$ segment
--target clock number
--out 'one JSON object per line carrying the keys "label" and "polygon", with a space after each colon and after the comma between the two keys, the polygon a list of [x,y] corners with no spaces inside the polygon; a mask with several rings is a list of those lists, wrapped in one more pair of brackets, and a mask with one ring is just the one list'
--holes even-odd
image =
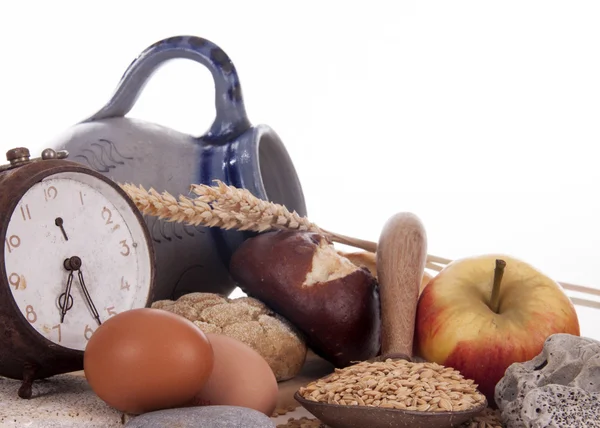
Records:
{"label": "clock number", "polygon": [[13,235],[5,239],[5,242],[9,253],[11,253],[14,248],[18,248],[20,246],[21,242],[20,238],[16,235]]}
{"label": "clock number", "polygon": [[32,306],[33,305],[27,305],[26,308],[26,317],[28,321],[32,324],[36,322],[37,320],[37,315],[34,310]]}
{"label": "clock number", "polygon": [[58,332],[58,342],[61,342],[61,325],[59,324],[54,326],[53,325],[52,329],[56,329]]}
{"label": "clock number", "polygon": [[103,219],[106,220],[106,225],[109,225],[113,223],[111,219],[112,216],[112,212],[107,207],[103,207],[102,212],[101,214]]}
{"label": "clock number", "polygon": [[44,190],[44,194],[46,202],[47,201],[56,198],[58,193],[58,192],[56,188],[57,187],[51,186],[49,188]]}
{"label": "clock number", "polygon": [[86,326],[84,332],[84,338],[89,341],[91,337],[94,332],[94,330],[87,325]]}
{"label": "clock number", "polygon": [[31,216],[28,204],[26,204],[25,207],[21,206],[20,209],[22,216],[24,221],[31,220]]}
{"label": "clock number", "polygon": [[130,289],[130,285],[122,276],[121,281],[121,290],[125,289],[129,290]]}
{"label": "clock number", "polygon": [[[18,290],[21,285],[22,280],[24,284],[24,277],[22,277],[16,273],[11,273],[9,277],[9,283],[15,287],[15,290]],[[25,284],[20,288],[22,289],[26,289]]]}
{"label": "clock number", "polygon": [[83,194],[81,190],[79,193],[81,205],[84,205]]}
{"label": "clock number", "polygon": [[[112,213],[110,209],[106,207],[103,207],[102,212],[102,218],[107,222],[104,224],[109,225],[114,223],[111,219],[112,217]],[[118,230],[120,226],[121,225],[117,224],[113,226],[112,231]]]}
{"label": "clock number", "polygon": [[110,307],[105,308],[109,316],[116,315],[119,313],[114,310],[114,306],[110,306]]}
{"label": "clock number", "polygon": [[130,247],[127,245],[126,240],[119,241],[123,248],[121,252],[119,253],[122,254],[124,256],[128,256],[130,253]]}

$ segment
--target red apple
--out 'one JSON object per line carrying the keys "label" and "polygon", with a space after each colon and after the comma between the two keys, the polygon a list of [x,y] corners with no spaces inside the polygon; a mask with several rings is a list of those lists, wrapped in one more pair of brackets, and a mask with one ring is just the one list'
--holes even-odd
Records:
{"label": "red apple", "polygon": [[427,360],[457,369],[467,378],[473,379],[479,386],[480,391],[485,394],[490,404],[494,406],[494,389],[510,364],[529,360],[539,354],[547,337],[556,333],[580,334],[578,318],[573,305],[559,284],[527,263],[508,256],[486,255],[454,261],[442,270],[424,289],[419,299],[417,310],[415,338],[416,353]]}

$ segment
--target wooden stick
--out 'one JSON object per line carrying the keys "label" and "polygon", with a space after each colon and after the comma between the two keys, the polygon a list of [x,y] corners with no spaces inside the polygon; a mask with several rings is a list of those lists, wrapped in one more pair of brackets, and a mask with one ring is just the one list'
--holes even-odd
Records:
{"label": "wooden stick", "polygon": [[590,287],[577,285],[563,282],[559,282],[560,285],[564,288],[568,290],[589,294],[597,296],[600,296],[600,289],[598,289]]}
{"label": "wooden stick", "polygon": [[574,305],[583,306],[584,306],[596,309],[600,309],[600,302],[584,299],[574,297],[570,297],[570,299],[573,303]]}
{"label": "wooden stick", "polygon": [[373,242],[350,237],[333,232],[322,230],[322,231],[331,241],[346,245],[352,246],[358,248],[371,252],[375,253],[377,248],[377,243]]}
{"label": "wooden stick", "polygon": [[452,260],[436,256],[430,255],[428,255],[428,261],[445,265],[451,264]]}
{"label": "wooden stick", "polygon": [[443,269],[443,266],[433,263],[429,261],[429,255],[427,261],[425,268],[439,272]]}
{"label": "wooden stick", "polygon": [[[376,253],[377,247],[377,243],[365,240],[350,237],[326,230],[321,231],[332,241],[341,244],[352,246],[369,252]],[[432,270],[438,271],[438,272],[442,270],[444,266],[439,266],[440,263],[444,265],[449,264],[452,260],[447,259],[436,256],[427,255],[427,263],[426,267]]]}

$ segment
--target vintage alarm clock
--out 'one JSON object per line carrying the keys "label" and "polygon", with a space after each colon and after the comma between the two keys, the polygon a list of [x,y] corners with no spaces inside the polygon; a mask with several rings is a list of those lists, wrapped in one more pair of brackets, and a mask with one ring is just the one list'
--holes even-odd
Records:
{"label": "vintage alarm clock", "polygon": [[149,306],[153,299],[154,285],[154,254],[146,224],[136,207],[117,183],[81,164],[66,160],[67,152],[45,149],[40,158],[31,159],[27,148],[16,148],[7,152],[8,164],[0,166],[0,230],[3,243],[0,256],[0,376],[24,380],[17,394],[23,398],[31,398],[33,380],[83,369],[83,351],[94,330],[111,316],[130,309]]}

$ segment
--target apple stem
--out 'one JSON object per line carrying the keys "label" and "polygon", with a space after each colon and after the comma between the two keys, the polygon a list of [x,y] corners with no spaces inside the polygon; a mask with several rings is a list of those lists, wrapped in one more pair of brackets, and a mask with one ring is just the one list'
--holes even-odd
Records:
{"label": "apple stem", "polygon": [[500,259],[496,259],[496,267],[495,265],[493,284],[492,293],[490,303],[490,307],[494,313],[499,313],[499,306],[500,288],[504,270],[506,266],[506,262]]}

